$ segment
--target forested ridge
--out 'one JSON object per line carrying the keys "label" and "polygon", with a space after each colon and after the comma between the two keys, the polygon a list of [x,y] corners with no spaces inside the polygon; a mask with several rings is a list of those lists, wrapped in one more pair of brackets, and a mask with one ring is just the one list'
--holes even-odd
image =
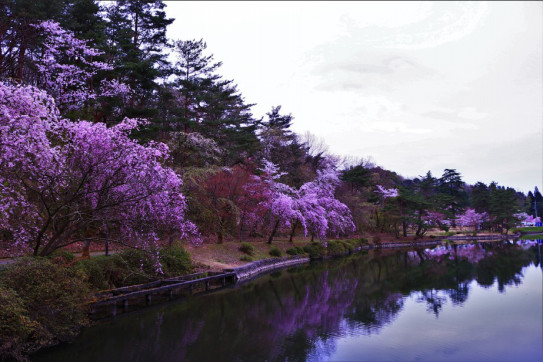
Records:
{"label": "forested ridge", "polygon": [[302,234],[321,241],[329,237],[360,235],[366,233],[392,233],[398,237],[421,236],[429,229],[459,227],[505,232],[522,221],[543,215],[543,198],[537,189],[527,195],[496,183],[467,185],[453,165],[440,176],[425,175],[409,179],[360,157],[340,157],[329,153],[323,141],[310,134],[300,135],[290,130],[295,116],[283,112],[280,105],[273,105],[265,116],[254,115],[234,81],[220,76],[221,65],[202,39],[170,39],[166,29],[175,20],[166,16],[164,2],[120,1],[99,4],[91,0],[53,0],[49,1],[5,0],[0,2],[0,166],[0,229],[2,239],[15,253],[26,250],[42,256],[75,242],[100,243],[106,240],[150,250],[172,240],[212,241],[264,239],[271,243],[278,234],[291,239]]}

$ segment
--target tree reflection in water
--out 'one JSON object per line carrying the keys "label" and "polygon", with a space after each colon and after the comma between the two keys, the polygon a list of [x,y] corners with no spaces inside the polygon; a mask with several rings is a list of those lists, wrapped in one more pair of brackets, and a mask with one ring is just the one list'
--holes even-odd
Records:
{"label": "tree reflection in water", "polygon": [[455,305],[462,305],[469,298],[470,284],[474,279],[480,286],[489,287],[496,282],[501,293],[507,286],[521,283],[523,267],[538,262],[538,249],[532,245],[519,245],[507,243],[492,244],[488,243],[406,251],[375,250],[347,258],[309,265],[271,274],[235,289],[182,301],[120,317],[113,324],[99,325],[85,331],[82,337],[69,346],[62,346],[35,356],[36,360],[86,360],[194,360],[278,360],[301,361],[309,359],[325,359],[333,354],[337,337],[360,334],[373,335],[395,320],[404,306],[405,299],[410,296],[427,305],[427,310],[438,318],[443,305],[449,301]]}

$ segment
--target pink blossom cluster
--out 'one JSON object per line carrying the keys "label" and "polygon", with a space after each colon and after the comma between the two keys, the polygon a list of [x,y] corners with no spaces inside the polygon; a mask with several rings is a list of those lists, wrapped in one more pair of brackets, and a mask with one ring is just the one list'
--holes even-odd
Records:
{"label": "pink blossom cluster", "polygon": [[130,88],[126,85],[115,80],[103,80],[100,85],[93,83],[92,79],[98,72],[112,70],[112,66],[94,59],[103,53],[87,45],[85,41],[76,38],[73,33],[64,29],[55,21],[47,20],[33,26],[44,33],[45,37],[43,54],[36,60],[36,66],[41,76],[40,87],[48,91],[55,99],[60,109],[72,109],[80,107],[86,103],[99,97],[125,96],[130,93]]}
{"label": "pink blossom cluster", "polygon": [[387,189],[380,185],[377,185],[377,190],[376,192],[382,196],[380,197],[386,198],[390,198],[399,196],[398,190],[393,188]]}
{"label": "pink blossom cluster", "polygon": [[474,209],[468,208],[465,212],[456,219],[457,224],[462,227],[472,227],[476,229],[479,228],[482,223],[489,220],[488,215],[486,212],[481,213],[477,213]]}
{"label": "pink blossom cluster", "polygon": [[104,224],[108,224],[112,237],[125,244],[138,247],[153,247],[161,235],[176,233],[181,238],[191,237],[198,241],[197,228],[185,218],[185,199],[181,192],[182,180],[175,172],[162,166],[162,161],[168,157],[168,149],[164,144],[152,142],[144,146],[128,137],[129,133],[140,125],[142,121],[127,119],[113,127],[83,121],[75,123],[61,118],[52,97],[43,91],[33,87],[8,85],[0,82],[0,199],[0,228],[9,232],[8,239],[13,243],[33,248],[35,253],[47,254],[58,248],[77,241],[100,237]]}
{"label": "pink blossom cluster", "polygon": [[535,217],[524,212],[522,213],[520,213],[513,215],[518,218],[520,222],[527,224],[541,223],[541,218],[539,217]]}
{"label": "pink blossom cluster", "polygon": [[335,170],[328,168],[317,172],[315,180],[304,184],[297,190],[276,180],[282,175],[273,163],[265,160],[263,169],[265,179],[270,187],[269,209],[274,220],[279,222],[283,226],[290,227],[292,223],[297,221],[302,225],[305,235],[309,233],[316,236],[323,241],[328,233],[338,234],[343,232],[354,231],[355,228],[350,211],[347,206],[335,198],[334,192],[340,181]]}
{"label": "pink blossom cluster", "polygon": [[420,218],[428,225],[435,226],[441,225],[446,223],[446,218],[444,214],[439,212],[428,212]]}

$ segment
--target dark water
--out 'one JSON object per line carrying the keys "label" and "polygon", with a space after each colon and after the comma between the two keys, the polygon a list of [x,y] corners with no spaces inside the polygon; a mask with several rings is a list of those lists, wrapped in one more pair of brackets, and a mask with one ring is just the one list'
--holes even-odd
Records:
{"label": "dark water", "polygon": [[316,263],[271,274],[245,285],[210,295],[183,300],[119,317],[115,321],[87,328],[75,342],[50,349],[31,357],[37,361],[297,361],[311,360],[344,361],[348,360],[511,361],[543,361],[542,271],[540,257],[543,247],[532,242],[522,245],[506,243],[469,245],[459,247],[406,251],[375,251],[322,263]]}

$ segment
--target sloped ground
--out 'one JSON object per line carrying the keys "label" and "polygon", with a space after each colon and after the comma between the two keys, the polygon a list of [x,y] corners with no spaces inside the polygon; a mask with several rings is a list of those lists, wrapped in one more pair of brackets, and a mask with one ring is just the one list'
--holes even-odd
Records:
{"label": "sloped ground", "polygon": [[[229,241],[222,244],[210,243],[204,243],[198,246],[188,245],[186,247],[187,251],[191,254],[192,259],[197,269],[209,267],[210,270],[221,270],[227,268],[232,268],[246,264],[251,261],[242,261],[240,258],[248,255],[238,250],[241,244],[239,241]],[[270,249],[274,246],[281,250],[283,256],[286,256],[286,250],[295,246],[303,247],[309,243],[309,240],[296,240],[292,243],[287,240],[278,239],[273,241],[271,245],[263,241],[259,241],[247,242],[254,247],[254,254],[250,256],[252,260],[258,260],[271,257],[269,254]]]}

